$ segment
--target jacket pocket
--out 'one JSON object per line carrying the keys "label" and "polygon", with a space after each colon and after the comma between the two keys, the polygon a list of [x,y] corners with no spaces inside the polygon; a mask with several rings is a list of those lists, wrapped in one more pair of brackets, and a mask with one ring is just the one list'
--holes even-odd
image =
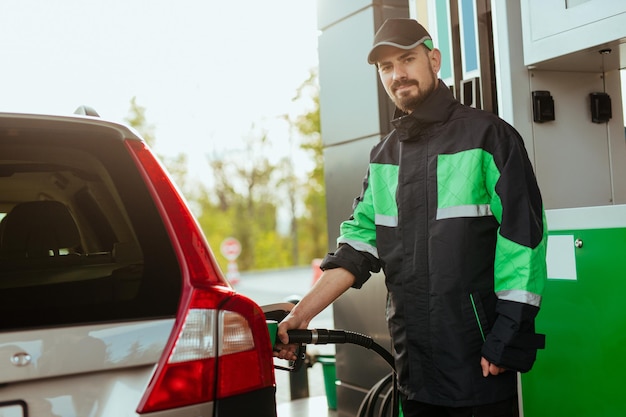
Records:
{"label": "jacket pocket", "polygon": [[490,325],[483,304],[481,296],[478,292],[474,292],[469,294],[469,296],[477,326],[480,332],[483,342],[484,342],[489,331]]}

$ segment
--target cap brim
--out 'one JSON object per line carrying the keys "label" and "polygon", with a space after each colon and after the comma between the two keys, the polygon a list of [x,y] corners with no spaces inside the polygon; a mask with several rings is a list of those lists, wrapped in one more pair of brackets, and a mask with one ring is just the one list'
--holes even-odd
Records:
{"label": "cap brim", "polygon": [[380,42],[373,46],[373,47],[368,55],[368,64],[374,64],[377,62],[377,58],[376,54],[380,47],[387,46],[391,46],[399,49],[406,50],[410,50],[415,48],[421,44],[424,44],[428,49],[432,50],[433,48],[432,39],[429,37],[425,37],[414,43],[409,45],[405,45],[398,43],[390,41],[386,41]]}

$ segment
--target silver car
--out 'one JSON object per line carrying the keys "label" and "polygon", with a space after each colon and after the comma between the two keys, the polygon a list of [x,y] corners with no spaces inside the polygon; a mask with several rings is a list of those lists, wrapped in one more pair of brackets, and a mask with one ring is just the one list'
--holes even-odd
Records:
{"label": "silver car", "polygon": [[130,128],[95,117],[75,115],[66,117],[0,113],[0,417],[146,416],[237,416],[276,417],[275,386],[272,352],[264,313],[253,301],[235,292],[221,273],[203,233],[176,187],[144,141]]}

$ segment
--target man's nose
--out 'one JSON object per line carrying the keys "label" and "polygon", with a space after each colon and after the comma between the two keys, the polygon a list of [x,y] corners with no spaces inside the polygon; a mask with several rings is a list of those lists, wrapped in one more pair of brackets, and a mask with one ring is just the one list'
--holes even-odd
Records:
{"label": "man's nose", "polygon": [[395,68],[394,66],[393,76],[393,80],[399,80],[407,78],[407,74],[403,67],[401,66],[396,66]]}

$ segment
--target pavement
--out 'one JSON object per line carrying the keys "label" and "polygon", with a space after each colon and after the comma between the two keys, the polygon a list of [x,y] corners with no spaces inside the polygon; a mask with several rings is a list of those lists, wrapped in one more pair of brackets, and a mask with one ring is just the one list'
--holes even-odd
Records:
{"label": "pavement", "polygon": [[[313,283],[315,271],[314,266],[253,272],[241,272],[239,281],[233,286],[238,292],[250,298],[262,306],[301,298],[306,293]],[[298,379],[287,371],[275,369],[277,412],[278,417],[336,417],[338,412],[330,409],[326,395],[326,390],[323,365],[318,362],[307,369],[308,397],[292,399],[290,384],[291,377],[298,382],[298,386],[302,391],[302,380]],[[331,305],[311,321],[310,328],[333,329],[333,313]],[[334,355],[334,345],[307,345],[307,354],[312,357],[319,355]],[[276,359],[276,364],[282,364]],[[299,397],[299,393],[294,396]]]}
{"label": "pavement", "polygon": [[309,397],[291,400],[289,378],[288,372],[277,370],[276,375],[277,395],[276,393],[277,407],[277,417],[337,417],[337,411],[329,408],[328,400],[326,396],[322,365],[318,363],[308,369]]}
{"label": "pavement", "polygon": [[325,396],[318,396],[294,401],[290,403],[285,403],[277,405],[277,417],[337,417],[337,411],[328,409]]}

